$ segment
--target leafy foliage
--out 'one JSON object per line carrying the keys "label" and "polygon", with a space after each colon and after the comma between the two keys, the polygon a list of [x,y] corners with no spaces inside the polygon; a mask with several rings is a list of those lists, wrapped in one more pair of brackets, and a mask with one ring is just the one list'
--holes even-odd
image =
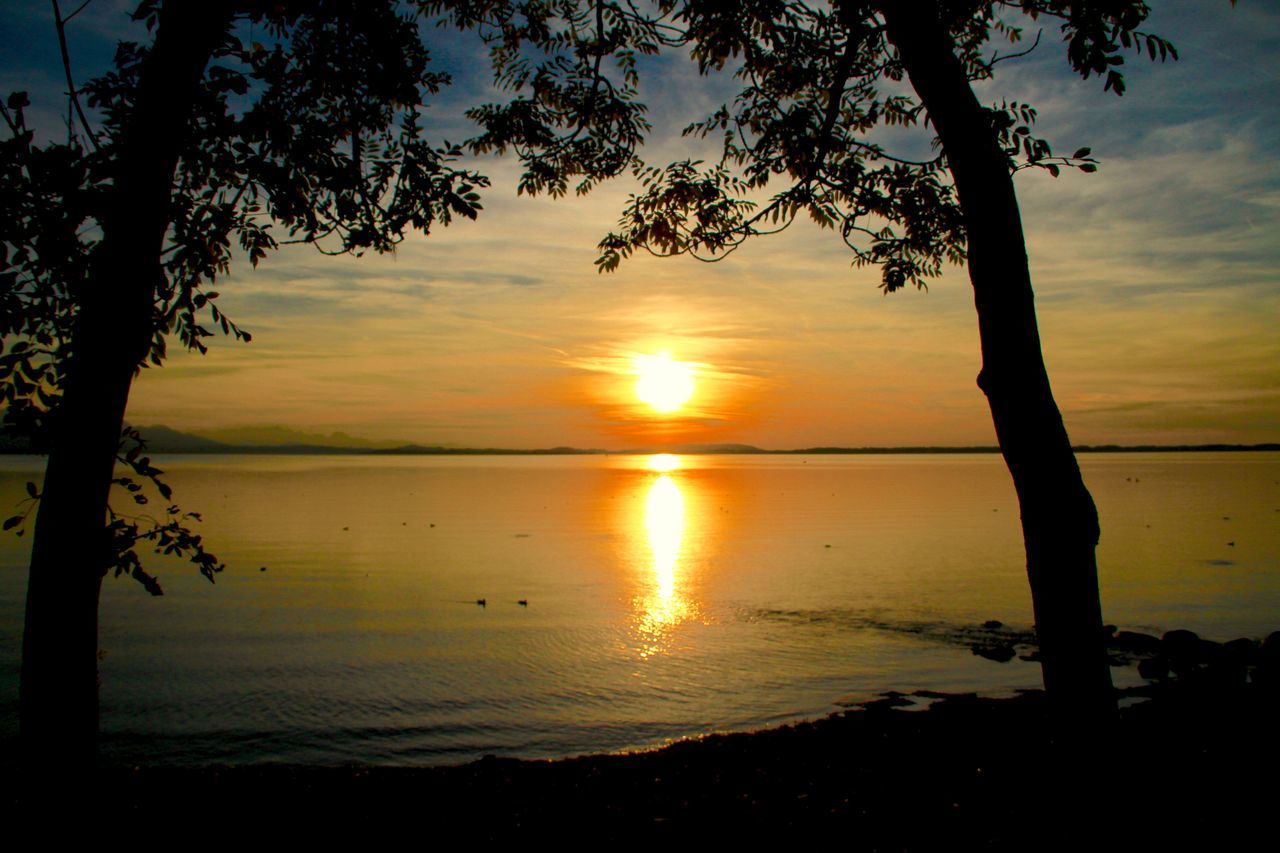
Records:
{"label": "leafy foliage", "polygon": [[[963,262],[967,239],[945,156],[937,141],[895,149],[913,130],[928,127],[928,117],[908,85],[898,52],[888,38],[879,2],[839,2],[828,5],[762,0],[727,5],[698,0],[658,4],[681,34],[667,39],[688,46],[702,73],[730,70],[743,87],[734,100],[685,130],[686,135],[720,139],[719,162],[682,161],[660,169],[637,166],[642,192],[632,196],[615,231],[600,242],[599,269],[609,272],[639,248],[660,255],[689,254],[705,261],[722,258],[752,236],[780,231],[802,215],[840,235],[859,265],[878,265],[885,292],[924,283],[941,273],[945,261]],[[1030,51],[1002,55],[990,48],[993,41],[1020,42],[1023,24],[1058,18],[1071,66],[1084,77],[1105,75],[1105,88],[1123,93],[1122,50],[1135,47],[1153,58],[1177,58],[1169,42],[1138,29],[1149,11],[1145,3],[1122,0],[1081,4],[1055,0],[940,0],[936,4],[971,81],[992,78],[995,66]],[[1025,103],[1003,102],[989,109],[991,124],[1013,171],[1038,167],[1057,177],[1064,167],[1092,173],[1097,167],[1089,148],[1079,148],[1070,156],[1055,155],[1048,141],[1033,134],[1036,111]]]}
{"label": "leafy foliage", "polygon": [[47,433],[48,417],[60,398],[78,299],[86,284],[93,245],[91,211],[100,201],[103,192],[99,156],[86,153],[74,139],[67,144],[33,145],[34,134],[24,120],[29,101],[24,93],[14,93],[0,110],[11,135],[0,142],[0,333],[4,343],[0,358],[0,396],[4,406],[5,426],[35,440],[37,450]]}
{"label": "leafy foliage", "polygon": [[145,453],[146,444],[138,430],[127,427],[123,430],[117,461],[131,471],[133,476],[123,475],[113,478],[113,484],[125,491],[137,506],[149,505],[148,487],[156,492],[167,506],[161,519],[150,515],[128,515],[110,508],[107,534],[109,563],[117,577],[126,574],[139,581],[150,594],[157,596],[164,594],[159,581],[144,569],[138,553],[139,547],[150,546],[155,553],[175,556],[191,563],[211,582],[226,566],[204,547],[203,537],[189,529],[189,522],[202,520],[199,513],[184,511],[172,501],[172,490],[161,478],[163,471],[155,467]]}
{"label": "leafy foliage", "polygon": [[[173,195],[170,244],[165,253],[166,282],[157,291],[153,364],[164,358],[166,334],[175,334],[185,346],[202,351],[214,328],[243,339],[246,335],[216,307],[217,292],[206,290],[227,269],[236,246],[254,266],[281,243],[309,243],[328,253],[388,252],[411,230],[428,232],[434,224],[448,225],[456,215],[473,220],[482,207],[477,189],[489,185],[485,177],[454,165],[462,150],[452,143],[432,144],[421,131],[422,106],[450,82],[448,75],[433,70],[414,15],[401,15],[395,3],[318,2],[314,3],[249,4],[214,55],[199,92]],[[131,106],[150,49],[134,44],[121,44],[113,72],[85,86],[91,103],[106,117],[106,136],[114,138]],[[146,0],[134,15],[152,27],[156,21],[158,1]],[[249,27],[265,44],[245,34]]]}
{"label": "leafy foliage", "polygon": [[577,194],[586,194],[603,179],[617,176],[636,164],[635,151],[650,127],[644,117],[645,106],[637,102],[639,79],[637,56],[656,54],[669,39],[663,21],[639,13],[633,3],[571,0],[518,0],[514,2],[465,0],[425,4],[459,28],[476,31],[489,48],[495,86],[516,96],[505,104],[484,104],[466,113],[483,131],[466,145],[475,154],[516,152],[525,168],[518,185],[518,193],[564,196],[573,180]]}
{"label": "leafy foliage", "polygon": [[[202,353],[218,330],[248,343],[252,338],[218,307],[215,284],[238,255],[255,266],[282,243],[305,243],[332,254],[392,251],[407,233],[478,216],[485,177],[456,164],[464,150],[454,143],[431,143],[422,130],[422,110],[450,79],[434,69],[418,28],[426,3],[415,9],[387,0],[294,0],[285,3],[245,0],[230,17],[194,97],[166,214],[168,228],[151,310],[152,341],[141,368],[163,364],[170,340]],[[96,115],[98,126],[70,125],[66,143],[40,143],[25,121],[26,94],[14,93],[3,109],[9,137],[0,141],[0,335],[0,383],[6,432],[27,438],[34,450],[46,451],[75,344],[77,315],[89,288],[105,286],[91,275],[113,186],[128,154],[125,134],[155,45],[125,42],[119,45],[112,70],[69,94],[77,109],[82,96]],[[124,430],[116,460],[126,473],[113,482],[137,507],[157,499],[167,508],[159,518],[107,511],[112,553],[102,570],[131,575],[157,595],[160,586],[143,570],[137,549],[144,546],[189,559],[211,580],[222,566],[187,525],[200,516],[179,509],[135,430]],[[163,18],[160,0],[142,0],[133,17],[152,32]],[[22,532],[30,505],[11,526]]]}

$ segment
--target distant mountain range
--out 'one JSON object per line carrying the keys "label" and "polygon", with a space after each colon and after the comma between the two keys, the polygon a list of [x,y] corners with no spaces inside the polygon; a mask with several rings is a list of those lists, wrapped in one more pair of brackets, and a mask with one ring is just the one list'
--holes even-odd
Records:
{"label": "distant mountain range", "polygon": [[755,453],[769,452],[760,448],[741,444],[684,444],[658,448],[642,448],[614,451],[563,446],[527,449],[493,448],[465,448],[423,445],[390,441],[373,442],[337,432],[330,435],[300,432],[281,427],[267,427],[215,432],[216,438],[183,433],[164,426],[137,427],[147,443],[148,450],[154,453],[286,454],[401,455],[582,455],[614,453],[649,454],[659,452],[694,454]]}
{"label": "distant mountain range", "polygon": [[[844,447],[828,446],[780,450],[771,450],[744,444],[680,444],[610,451],[562,446],[531,449],[445,447],[363,439],[339,432],[328,434],[302,432],[284,427],[260,427],[229,429],[214,432],[215,438],[181,432],[162,425],[138,427],[150,452],[161,454],[266,454],[289,455],[579,455],[676,453],[681,454],[847,454],[996,453],[999,448],[992,446]],[[1280,451],[1280,442],[1255,445],[1206,444],[1198,445],[1076,446],[1076,452],[1249,451]],[[0,431],[0,453],[31,453],[28,443]]]}
{"label": "distant mountain range", "polygon": [[231,437],[231,441],[180,432],[159,424],[159,426],[138,426],[150,452],[199,454],[216,453],[231,454],[254,453],[289,454],[366,454],[378,451],[383,446],[372,442],[366,443],[342,433],[326,436],[295,431],[281,427],[222,432],[220,438]]}
{"label": "distant mountain range", "polygon": [[[277,425],[260,425],[206,430],[199,436],[222,444],[240,447],[253,446],[314,446],[367,449],[387,449],[402,445],[407,442],[392,440],[371,440],[336,431],[327,434],[300,430]],[[149,429],[168,429],[163,427]]]}

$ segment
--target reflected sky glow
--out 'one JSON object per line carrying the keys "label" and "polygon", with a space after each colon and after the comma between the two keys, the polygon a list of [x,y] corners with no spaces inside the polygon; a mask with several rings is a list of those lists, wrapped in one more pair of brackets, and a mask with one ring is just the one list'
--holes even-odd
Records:
{"label": "reflected sky glow", "polygon": [[644,506],[644,525],[650,557],[651,575],[641,580],[639,593],[636,597],[634,620],[639,639],[639,651],[642,658],[669,652],[672,634],[679,625],[696,615],[698,607],[688,597],[680,578],[682,545],[686,523],[686,509],[683,491],[669,472],[679,469],[679,458],[670,454],[659,454],[650,458],[647,467],[659,474],[649,487]]}

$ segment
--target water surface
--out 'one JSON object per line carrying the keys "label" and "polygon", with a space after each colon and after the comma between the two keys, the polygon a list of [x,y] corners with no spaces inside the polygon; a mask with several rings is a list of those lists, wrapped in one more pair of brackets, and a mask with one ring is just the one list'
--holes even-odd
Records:
{"label": "water surface", "polygon": [[[195,764],[208,762],[451,763],[489,754],[545,757],[650,746],[677,738],[822,714],[882,690],[926,688],[1000,693],[1040,683],[1035,665],[984,661],[956,640],[965,628],[993,618],[1026,629],[1031,621],[1016,500],[1002,461],[994,455],[905,455],[901,456],[505,457],[175,457],[162,461],[181,503],[206,515],[201,532],[230,567],[213,586],[179,563],[152,561],[168,594],[155,600],[129,579],[107,580],[101,609],[103,754],[109,761]],[[1100,509],[1104,532],[1099,554],[1106,618],[1125,627],[1154,631],[1185,626],[1217,639],[1261,635],[1280,626],[1280,454],[1087,454],[1080,461]],[[0,541],[0,736],[13,737],[27,540]],[[40,460],[0,459],[0,506],[16,505]]]}

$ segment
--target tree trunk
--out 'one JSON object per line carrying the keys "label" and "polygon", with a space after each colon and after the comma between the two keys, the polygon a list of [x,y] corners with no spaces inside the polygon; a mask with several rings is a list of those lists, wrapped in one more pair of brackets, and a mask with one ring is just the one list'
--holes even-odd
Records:
{"label": "tree trunk", "polygon": [[99,592],[109,562],[106,535],[107,502],[131,381],[151,344],[156,286],[162,279],[160,256],[167,230],[174,174],[188,126],[194,94],[210,57],[230,25],[230,10],[221,2],[165,3],[152,51],[145,61],[135,105],[118,138],[112,200],[101,221],[102,238],[94,256],[91,278],[78,312],[64,396],[57,414],[35,528],[26,604],[20,698],[20,729],[25,756],[32,765],[53,772],[84,770],[94,763],[98,716],[97,645]]}
{"label": "tree trunk", "polygon": [[1084,484],[1050,386],[1041,351],[1025,244],[1011,172],[987,112],[977,101],[934,0],[894,0],[881,5],[889,35],[939,137],[959,198],[967,232],[969,272],[978,316],[983,364],[977,383],[987,396],[1002,454],[1011,473],[1019,499],[1029,578],[1046,691],[1063,719],[1095,721],[1114,715],[1115,705],[1102,622],[1095,553],[1099,532],[1096,508]]}

